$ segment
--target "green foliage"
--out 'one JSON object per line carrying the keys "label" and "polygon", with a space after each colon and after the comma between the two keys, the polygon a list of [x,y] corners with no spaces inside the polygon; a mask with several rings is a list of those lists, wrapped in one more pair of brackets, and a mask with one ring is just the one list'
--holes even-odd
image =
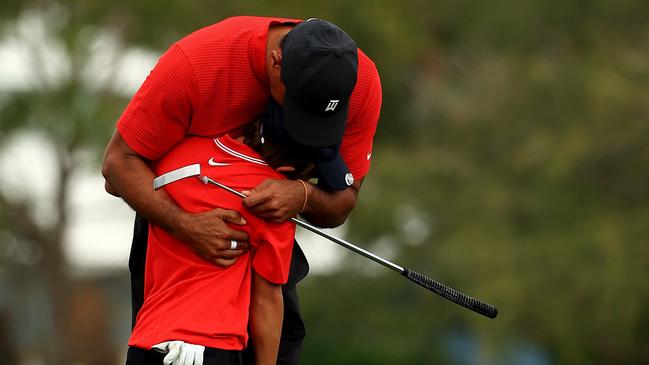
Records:
{"label": "green foliage", "polygon": [[[465,8],[437,24],[440,56],[423,70],[413,87],[412,100],[402,109],[415,133],[417,143],[404,144],[401,148],[380,149],[373,154],[376,160],[352,219],[355,237],[368,242],[389,233],[399,242],[407,242],[407,233],[399,231],[401,216],[395,216],[395,206],[412,204],[434,229],[425,246],[402,246],[398,260],[495,303],[503,311],[500,318],[490,323],[458,312],[440,320],[460,321],[473,332],[490,335],[486,343],[501,352],[515,345],[512,339],[523,337],[543,346],[559,364],[645,363],[649,357],[642,347],[649,337],[649,328],[642,312],[648,307],[646,289],[649,198],[649,132],[647,98],[649,69],[637,62],[647,58],[648,33],[637,14],[646,3],[635,2],[622,11],[605,3],[558,6],[538,4],[508,3],[504,13],[497,3],[470,12]],[[361,289],[365,296],[381,302],[383,297]],[[628,27],[610,26],[626,20]]]}

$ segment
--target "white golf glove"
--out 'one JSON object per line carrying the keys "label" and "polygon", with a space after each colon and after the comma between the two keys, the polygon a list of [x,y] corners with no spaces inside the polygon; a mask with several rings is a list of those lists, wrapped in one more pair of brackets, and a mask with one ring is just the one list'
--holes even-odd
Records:
{"label": "white golf glove", "polygon": [[200,345],[189,344],[182,341],[166,341],[152,346],[153,349],[162,353],[167,353],[163,360],[163,365],[203,365],[203,358],[205,347]]}

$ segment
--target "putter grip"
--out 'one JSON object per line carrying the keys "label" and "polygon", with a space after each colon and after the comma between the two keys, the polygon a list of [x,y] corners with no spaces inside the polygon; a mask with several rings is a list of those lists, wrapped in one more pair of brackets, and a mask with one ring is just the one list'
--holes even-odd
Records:
{"label": "putter grip", "polygon": [[475,312],[490,318],[495,318],[498,313],[498,309],[491,305],[457,291],[443,284],[411,270],[404,268],[402,275],[421,286],[455,303]]}

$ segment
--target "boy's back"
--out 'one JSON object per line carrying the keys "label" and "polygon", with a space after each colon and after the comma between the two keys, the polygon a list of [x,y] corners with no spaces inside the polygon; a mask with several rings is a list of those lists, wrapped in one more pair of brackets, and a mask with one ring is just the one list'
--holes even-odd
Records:
{"label": "boy's back", "polygon": [[[251,288],[251,268],[271,283],[284,284],[288,277],[295,226],[291,223],[276,224],[264,221],[251,214],[242,206],[240,198],[219,188],[201,183],[198,179],[184,179],[168,185],[164,189],[179,206],[189,212],[203,212],[218,208],[237,210],[248,223],[242,228],[247,231],[252,250],[240,257],[235,264],[227,268],[220,268],[202,259],[185,244],[157,226],[150,225],[145,277],[145,302],[137,317],[136,325],[129,341],[129,345],[145,349],[163,341],[180,340],[209,347],[230,350],[242,350],[246,345],[248,337],[247,330]],[[156,176],[190,164],[201,163],[201,173],[240,191],[250,190],[266,179],[280,179],[285,177],[265,164],[254,150],[226,135],[215,139],[198,137],[188,138],[176,146],[153,167]]]}

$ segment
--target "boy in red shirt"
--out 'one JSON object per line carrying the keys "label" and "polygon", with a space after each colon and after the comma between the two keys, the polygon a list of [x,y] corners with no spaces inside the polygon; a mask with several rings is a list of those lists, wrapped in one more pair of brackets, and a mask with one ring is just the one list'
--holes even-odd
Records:
{"label": "boy in red shirt", "polygon": [[[154,349],[162,350],[174,358],[173,351],[186,353],[183,360],[171,364],[241,364],[242,350],[247,346],[249,321],[256,364],[275,364],[280,336],[283,308],[281,287],[288,279],[295,228],[292,222],[274,223],[263,220],[245,209],[240,198],[214,186],[203,184],[197,179],[183,179],[163,187],[169,195],[183,210],[196,213],[220,207],[238,211],[248,224],[244,226],[253,249],[243,254],[235,264],[227,268],[218,267],[203,259],[187,245],[157,225],[150,225],[145,274],[145,300],[130,338],[127,365],[148,364],[162,364],[163,354],[155,353]],[[250,190],[267,179],[309,179],[317,168],[330,179],[344,179],[347,171],[343,164],[340,169],[332,169],[330,160],[338,154],[337,148],[307,149],[291,141],[278,122],[281,118],[281,109],[271,103],[264,116],[263,129],[261,122],[252,123],[241,137],[234,138],[229,135],[216,138],[189,137],[176,146],[152,167],[157,176],[191,164],[200,163],[202,174],[219,181],[239,191]],[[327,167],[319,163],[314,165],[313,161],[327,161]],[[201,357],[201,362],[186,357]],[[282,143],[280,149],[275,143]]]}

